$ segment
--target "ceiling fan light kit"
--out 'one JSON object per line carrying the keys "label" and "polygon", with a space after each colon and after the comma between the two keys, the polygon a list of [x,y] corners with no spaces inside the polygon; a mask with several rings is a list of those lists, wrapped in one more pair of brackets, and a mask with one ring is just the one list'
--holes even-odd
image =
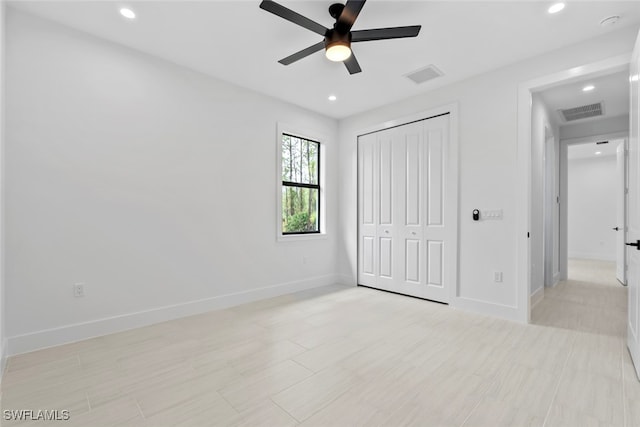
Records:
{"label": "ceiling fan light kit", "polygon": [[343,62],[351,56],[352,52],[350,47],[351,43],[351,33],[341,34],[334,29],[329,31],[325,38],[325,54],[328,59],[335,62]]}
{"label": "ceiling fan light kit", "polygon": [[284,65],[289,65],[325,48],[325,54],[328,59],[335,62],[343,62],[351,75],[362,71],[356,58],[351,49],[351,43],[378,40],[383,40],[400,38],[415,37],[420,33],[421,25],[350,31],[366,0],[348,0],[346,4],[334,3],[329,8],[329,13],[336,21],[332,29],[327,28],[318,23],[271,0],[263,0],[260,4],[260,8],[291,22],[323,36],[324,40],[278,61]]}

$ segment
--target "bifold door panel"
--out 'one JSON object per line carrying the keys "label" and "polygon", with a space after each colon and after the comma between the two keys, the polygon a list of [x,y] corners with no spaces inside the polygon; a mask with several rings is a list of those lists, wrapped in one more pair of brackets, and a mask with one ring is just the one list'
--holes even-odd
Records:
{"label": "bifold door panel", "polygon": [[447,246],[455,221],[447,221],[447,197],[455,197],[446,193],[448,165],[449,116],[445,115],[359,137],[358,148],[359,276],[359,283],[363,285],[442,302],[449,302],[449,291],[445,266],[447,262],[455,263],[455,257],[448,253]]}

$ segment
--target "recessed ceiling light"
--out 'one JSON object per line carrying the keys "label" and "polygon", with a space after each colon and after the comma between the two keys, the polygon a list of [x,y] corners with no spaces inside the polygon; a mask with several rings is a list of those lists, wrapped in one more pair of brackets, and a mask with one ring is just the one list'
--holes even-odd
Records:
{"label": "recessed ceiling light", "polygon": [[121,8],[119,11],[122,16],[128,19],[135,19],[136,15],[134,11],[128,8]]}
{"label": "recessed ceiling light", "polygon": [[565,8],[565,4],[561,2],[560,3],[556,3],[549,7],[548,12],[548,13],[553,14],[557,13],[564,9]]}
{"label": "recessed ceiling light", "polygon": [[584,87],[583,87],[582,91],[584,92],[588,92],[594,90],[595,88],[596,87],[592,85],[588,85]]}
{"label": "recessed ceiling light", "polygon": [[334,95],[330,95],[328,98],[329,101],[336,101],[337,99],[338,98]]}
{"label": "recessed ceiling light", "polygon": [[600,151],[596,151],[595,154],[598,155],[602,154],[602,152]]}

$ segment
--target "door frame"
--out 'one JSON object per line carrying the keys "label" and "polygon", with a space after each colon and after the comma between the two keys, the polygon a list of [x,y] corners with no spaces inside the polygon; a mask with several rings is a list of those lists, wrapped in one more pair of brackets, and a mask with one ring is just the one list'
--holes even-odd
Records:
{"label": "door frame", "polygon": [[588,143],[594,143],[598,141],[621,139],[625,139],[625,147],[628,136],[628,132],[615,132],[617,133],[604,134],[582,137],[562,139],[559,141],[560,147],[560,161],[559,165],[560,171],[560,210],[559,263],[560,280],[567,280],[568,276],[568,174],[568,148],[572,145],[578,145]]}
{"label": "door frame", "polygon": [[[459,151],[458,114],[459,106],[457,101],[409,115],[382,122],[362,129],[356,132],[356,158],[359,158],[359,137],[368,134],[428,119],[440,115],[449,114],[449,152],[450,182],[447,188],[454,196],[450,198],[451,211],[454,212],[452,238],[452,246],[451,253],[455,254],[453,265],[447,266],[451,284],[449,288],[449,305],[455,307],[459,293],[458,278],[459,254],[459,230],[460,226],[459,217]],[[357,239],[356,252],[358,258],[360,254],[360,242],[359,208],[356,209]],[[360,268],[358,263],[356,270],[356,284],[359,283]],[[356,183],[356,200],[358,200],[359,182],[357,177]],[[359,173],[355,172],[358,178]]]}
{"label": "door frame", "polygon": [[[545,123],[545,137],[543,151],[543,205],[543,263],[544,267],[543,284],[541,296],[543,297],[545,288],[555,286],[559,279],[559,275],[553,268],[554,261],[559,257],[559,247],[554,247],[554,237],[557,232],[554,221],[555,210],[559,208],[559,200],[556,199],[557,190],[559,187],[559,166],[557,170],[555,165],[559,165],[559,158],[555,158],[555,147],[556,135],[554,135],[549,123]],[[552,163],[550,160],[552,151],[554,155]],[[558,226],[560,222],[560,216],[558,211]],[[555,177],[552,181],[551,177]]]}
{"label": "door frame", "polygon": [[521,83],[518,88],[518,103],[517,166],[518,170],[516,184],[516,266],[517,288],[517,319],[525,323],[530,323],[531,319],[530,288],[531,256],[529,233],[531,229],[532,206],[533,204],[531,187],[532,183],[531,153],[532,145],[531,139],[532,99],[533,93],[588,77],[595,77],[621,71],[627,70],[631,61],[631,54],[623,54],[600,61],[568,69]]}
{"label": "door frame", "polygon": [[[630,135],[622,139],[622,165],[620,165],[620,158],[618,155],[620,147],[616,148],[616,167],[618,173],[622,172],[622,201],[617,196],[616,201],[616,227],[619,227],[618,222],[618,216],[622,217],[623,230],[622,231],[622,240],[616,234],[616,278],[623,286],[627,286],[627,250],[626,241],[627,237],[628,205],[628,190],[629,138]],[[622,281],[619,275],[620,259],[619,254],[620,249],[622,254]],[[622,202],[622,212],[619,211],[620,206],[620,202]]]}

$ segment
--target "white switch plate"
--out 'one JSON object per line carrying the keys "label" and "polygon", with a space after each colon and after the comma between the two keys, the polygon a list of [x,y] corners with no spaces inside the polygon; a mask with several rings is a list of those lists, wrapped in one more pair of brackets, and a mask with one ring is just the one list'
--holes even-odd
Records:
{"label": "white switch plate", "polygon": [[503,281],[503,273],[499,271],[495,271],[494,274],[494,282],[498,282],[498,283]]}
{"label": "white switch plate", "polygon": [[487,220],[502,220],[503,218],[503,213],[502,209],[498,209],[496,210],[483,210],[481,213],[481,218]]}

